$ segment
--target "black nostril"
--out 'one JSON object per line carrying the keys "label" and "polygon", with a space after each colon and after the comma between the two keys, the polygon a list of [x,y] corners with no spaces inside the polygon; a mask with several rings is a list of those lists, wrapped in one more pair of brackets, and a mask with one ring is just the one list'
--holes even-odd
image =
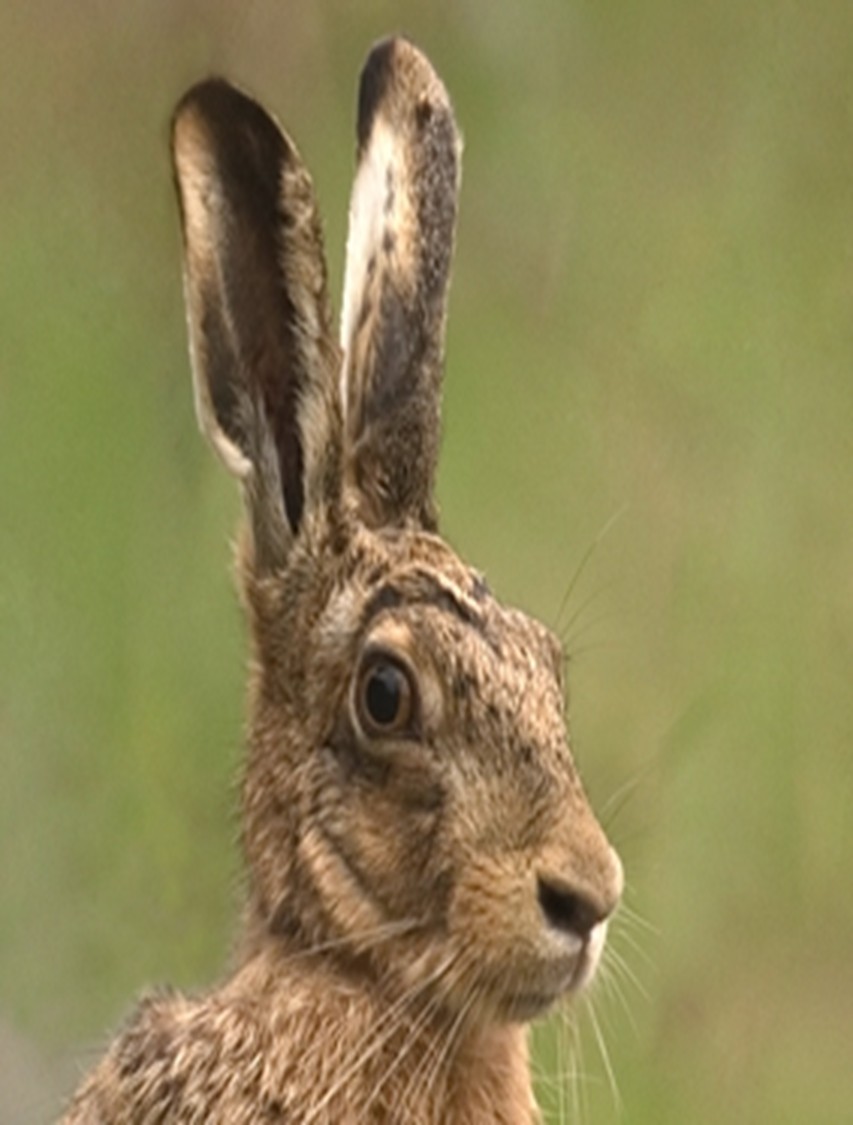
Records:
{"label": "black nostril", "polygon": [[599,921],[605,917],[605,913],[594,900],[565,885],[559,885],[539,878],[537,889],[539,904],[550,926],[561,931],[575,934],[584,939]]}

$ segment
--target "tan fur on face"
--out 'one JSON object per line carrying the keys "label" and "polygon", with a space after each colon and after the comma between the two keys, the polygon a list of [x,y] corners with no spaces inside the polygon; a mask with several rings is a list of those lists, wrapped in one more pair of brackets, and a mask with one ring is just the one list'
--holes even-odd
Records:
{"label": "tan fur on face", "polygon": [[[496,600],[485,584],[435,533],[434,476],[447,278],[455,217],[459,145],[448,96],[424,56],[399,39],[378,45],[364,70],[359,117],[360,170],[355,190],[344,318],[343,383],[329,329],[323,252],[310,180],[292,144],[257,104],[218,80],[195,88],[179,106],[173,138],[182,203],[193,360],[206,432],[245,485],[248,524],[237,569],[251,635],[248,741],[241,793],[242,840],[247,872],[247,903],[235,970],[199,999],[168,992],[145,999],[76,1095],[66,1122],[405,1123],[524,1125],[536,1119],[528,1067],[525,1023],[592,977],[622,886],[621,867],[588,805],[568,747],[560,645],[544,626]],[[378,666],[405,687],[407,706],[385,723],[359,691]],[[377,248],[387,256],[383,266],[366,264]],[[376,182],[394,197],[372,198]]]}

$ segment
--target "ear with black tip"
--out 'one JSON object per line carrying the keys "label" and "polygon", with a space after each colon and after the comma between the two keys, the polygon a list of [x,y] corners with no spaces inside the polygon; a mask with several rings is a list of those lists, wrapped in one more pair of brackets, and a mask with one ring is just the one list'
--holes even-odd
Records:
{"label": "ear with black tip", "polygon": [[340,357],[332,332],[320,222],[311,179],[293,143],[257,103],[221,79],[210,79],[192,88],[179,103],[172,122],[172,154],[183,228],[185,294],[197,410],[200,425],[230,471],[242,481],[253,540],[255,566],[262,571],[283,566],[293,540],[308,517],[334,502],[336,473],[328,460],[340,457],[342,439],[337,385]]}
{"label": "ear with black tip", "polygon": [[357,495],[363,516],[370,524],[392,526],[410,522],[432,528],[436,521],[433,492],[439,440],[446,301],[454,239],[460,169],[461,144],[447,92],[425,56],[405,39],[391,39],[378,44],[369,55],[361,76],[358,113],[358,166],[352,195],[341,333],[344,358],[342,393],[345,413],[347,478]]}

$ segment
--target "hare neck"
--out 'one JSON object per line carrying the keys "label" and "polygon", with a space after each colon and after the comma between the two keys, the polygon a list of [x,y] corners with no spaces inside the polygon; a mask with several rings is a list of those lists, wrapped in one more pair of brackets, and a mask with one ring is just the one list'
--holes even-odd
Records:
{"label": "hare neck", "polygon": [[224,986],[224,998],[239,1005],[250,1002],[272,1049],[268,1075],[273,1086],[289,1091],[305,1122],[416,1122],[420,1125],[531,1125],[537,1118],[529,1079],[527,1029],[522,1024],[464,1023],[449,1013],[438,1013],[427,1003],[411,1007],[372,983],[342,976],[329,961],[268,944]]}

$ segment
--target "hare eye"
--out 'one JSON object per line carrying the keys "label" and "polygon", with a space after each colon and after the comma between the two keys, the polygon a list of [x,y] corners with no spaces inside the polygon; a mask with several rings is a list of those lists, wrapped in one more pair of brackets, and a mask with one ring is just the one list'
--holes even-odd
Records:
{"label": "hare eye", "polygon": [[361,673],[358,686],[357,703],[359,721],[366,733],[380,736],[398,733],[410,726],[414,708],[414,690],[409,673],[398,664],[388,659],[382,659],[369,664]]}

